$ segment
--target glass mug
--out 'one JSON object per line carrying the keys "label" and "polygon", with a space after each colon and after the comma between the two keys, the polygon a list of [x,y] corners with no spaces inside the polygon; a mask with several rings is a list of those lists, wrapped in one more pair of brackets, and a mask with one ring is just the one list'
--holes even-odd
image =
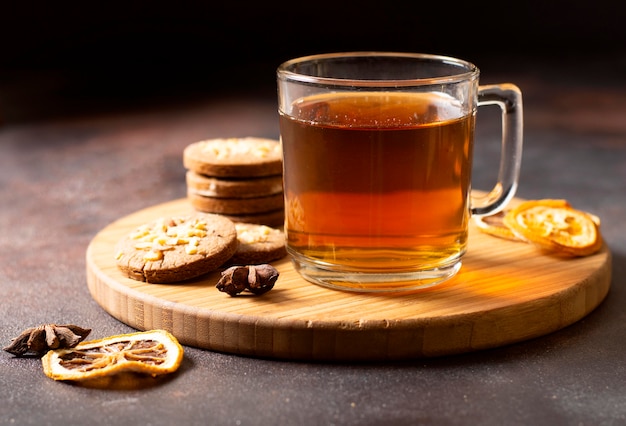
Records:
{"label": "glass mug", "polygon": [[[296,270],[306,280],[331,288],[365,292],[413,290],[435,285],[451,278],[459,271],[468,240],[468,226],[471,215],[489,215],[502,210],[514,195],[517,188],[522,148],[522,96],[518,87],[510,83],[479,86],[479,69],[468,61],[436,55],[384,52],[353,52],[316,55],[289,60],[277,68],[279,121],[284,164],[285,228],[287,249]],[[477,106],[499,104],[502,115],[502,152],[498,180],[492,191],[480,200],[471,198],[472,153]]]}

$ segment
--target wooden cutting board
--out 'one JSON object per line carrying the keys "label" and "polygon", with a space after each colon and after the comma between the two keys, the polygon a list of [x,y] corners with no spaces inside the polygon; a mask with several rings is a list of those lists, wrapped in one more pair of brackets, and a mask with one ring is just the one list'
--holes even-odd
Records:
{"label": "wooden cutting board", "polygon": [[487,235],[472,227],[470,231],[469,247],[459,274],[445,284],[411,293],[352,293],[324,288],[305,281],[294,271],[289,260],[284,259],[273,264],[281,274],[274,288],[264,295],[231,297],[215,288],[220,272],[183,284],[149,284],[126,278],[117,268],[114,258],[114,244],[137,226],[163,216],[182,214],[194,211],[185,198],[141,210],[118,220],[100,231],[89,244],[86,254],[87,281],[92,297],[113,317],[139,330],[166,329],[176,336],[182,344],[210,350],[249,356],[301,360],[352,361],[397,360],[462,353],[500,346],[545,335],[578,321],[599,305],[608,293],[611,279],[611,254],[606,247],[591,257],[565,258],[548,255],[525,243],[508,241]]}

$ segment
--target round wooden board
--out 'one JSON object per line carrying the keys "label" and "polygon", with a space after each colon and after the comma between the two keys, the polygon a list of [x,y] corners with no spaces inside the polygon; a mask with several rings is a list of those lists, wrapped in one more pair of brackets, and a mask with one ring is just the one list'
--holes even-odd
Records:
{"label": "round wooden board", "polygon": [[328,289],[307,282],[296,273],[287,258],[273,264],[281,274],[273,290],[261,296],[243,295],[231,297],[215,288],[220,272],[183,284],[149,284],[126,278],[117,268],[114,258],[114,246],[118,240],[138,226],[160,217],[187,213],[194,211],[186,199],[179,199],[139,211],[110,224],[93,238],[86,252],[87,283],[93,298],[113,317],[139,330],[166,329],[176,336],[182,344],[211,350],[248,356],[284,359],[342,361],[400,360],[462,353],[500,346],[544,335],[576,322],[597,307],[607,295],[611,279],[611,255],[606,246],[596,255],[579,258],[566,258],[549,255],[527,244],[493,237],[471,228],[469,247],[459,274],[444,284],[412,293],[354,293]]}

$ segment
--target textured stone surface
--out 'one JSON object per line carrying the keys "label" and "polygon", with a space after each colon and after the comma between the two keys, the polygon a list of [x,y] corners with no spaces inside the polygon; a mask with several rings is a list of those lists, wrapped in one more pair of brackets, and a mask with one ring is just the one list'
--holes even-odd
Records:
{"label": "textured stone surface", "polygon": [[[485,82],[514,81],[524,91],[525,142],[519,198],[566,198],[577,208],[587,210],[601,217],[603,233],[613,253],[613,283],[608,297],[594,312],[572,326],[542,338],[502,348],[465,355],[392,364],[321,364],[254,359],[185,347],[185,359],[177,373],[166,378],[139,380],[103,389],[55,382],[44,376],[39,360],[0,353],[0,424],[30,425],[53,424],[215,424],[246,425],[297,424],[492,425],[617,424],[626,420],[625,371],[626,297],[626,86],[623,80],[593,80],[556,69],[551,73],[531,69],[523,74],[483,75]],[[209,98],[205,101],[110,115],[84,115],[0,126],[0,287],[1,311],[0,344],[4,347],[25,328],[51,322],[76,324],[93,330],[89,340],[134,330],[110,316],[90,297],[85,280],[85,250],[92,237],[110,222],[142,208],[185,196],[185,171],[182,165],[182,150],[190,141],[227,136],[278,137],[275,99],[271,98]],[[499,159],[498,128],[486,112],[480,114],[473,187],[486,190],[492,185]]]}

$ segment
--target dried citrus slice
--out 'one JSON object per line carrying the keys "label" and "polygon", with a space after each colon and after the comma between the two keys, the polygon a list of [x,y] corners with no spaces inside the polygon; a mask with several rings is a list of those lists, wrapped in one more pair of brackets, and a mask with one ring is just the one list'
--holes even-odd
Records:
{"label": "dried citrus slice", "polygon": [[183,349],[175,337],[163,329],[143,332],[117,335],[98,340],[83,342],[73,348],[52,350],[42,357],[44,373],[49,377],[55,380],[84,380],[103,377],[123,372],[136,372],[149,374],[153,376],[174,372],[179,366],[183,357]]}
{"label": "dried citrus slice", "polygon": [[473,216],[473,219],[478,229],[490,235],[513,241],[523,241],[512,232],[503,222],[505,212],[500,212],[496,214],[488,216]]}
{"label": "dried citrus slice", "polygon": [[503,220],[504,224],[518,237],[535,244],[545,249],[577,256],[584,256],[592,254],[600,249],[602,245],[602,240],[596,217],[585,212],[575,209],[565,200],[546,199],[544,200],[534,200],[523,202],[506,213]]}

